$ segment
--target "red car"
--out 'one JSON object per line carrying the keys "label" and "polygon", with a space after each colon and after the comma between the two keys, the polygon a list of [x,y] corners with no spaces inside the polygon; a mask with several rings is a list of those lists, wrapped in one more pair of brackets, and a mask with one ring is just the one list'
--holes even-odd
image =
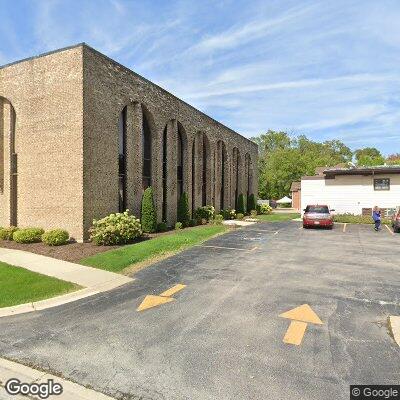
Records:
{"label": "red car", "polygon": [[330,213],[335,210],[330,210],[327,205],[309,205],[304,209],[303,220],[303,228],[314,227],[325,227],[329,229],[333,229],[333,215]]}
{"label": "red car", "polygon": [[395,233],[400,233],[400,207],[397,207],[395,212],[392,217],[392,227]]}

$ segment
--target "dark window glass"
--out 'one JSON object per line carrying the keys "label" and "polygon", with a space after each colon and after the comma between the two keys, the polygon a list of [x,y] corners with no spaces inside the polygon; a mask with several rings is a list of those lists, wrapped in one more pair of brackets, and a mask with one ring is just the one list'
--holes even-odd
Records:
{"label": "dark window glass", "polygon": [[383,190],[390,190],[390,180],[389,178],[385,178],[383,179],[374,179],[374,190],[378,190],[376,191]]}
{"label": "dark window glass", "polygon": [[163,169],[162,173],[163,185],[163,200],[162,213],[162,217],[163,221],[166,221],[166,216],[167,194],[167,127],[165,127],[163,134]]}
{"label": "dark window glass", "polygon": [[151,174],[152,172],[151,153],[152,144],[151,139],[151,133],[147,119],[143,113],[142,139],[143,157],[143,169],[142,176],[143,190],[152,185],[151,184]]}
{"label": "dark window glass", "polygon": [[195,205],[195,141],[193,142],[192,151],[192,217],[194,217]]}
{"label": "dark window glass", "polygon": [[325,214],[329,214],[329,208],[326,206],[307,206],[305,210],[306,213],[312,213]]}
{"label": "dark window glass", "polygon": [[225,185],[225,162],[226,164],[225,155],[225,146],[223,142],[220,142],[220,149],[221,169],[221,182],[220,201],[220,210],[224,209],[224,203]]}
{"label": "dark window glass", "polygon": [[207,140],[204,134],[203,135],[203,141],[202,168],[203,166],[202,175],[202,205],[205,206],[207,202],[207,157],[208,159],[207,150]]}
{"label": "dark window glass", "polygon": [[119,191],[119,212],[122,212],[126,210],[126,106],[120,114],[119,125],[119,161],[118,159],[119,164],[118,169],[119,167],[119,179],[118,183]]}
{"label": "dark window glass", "polygon": [[178,125],[178,133],[177,154],[177,199],[179,200],[183,193],[183,143],[182,134]]}

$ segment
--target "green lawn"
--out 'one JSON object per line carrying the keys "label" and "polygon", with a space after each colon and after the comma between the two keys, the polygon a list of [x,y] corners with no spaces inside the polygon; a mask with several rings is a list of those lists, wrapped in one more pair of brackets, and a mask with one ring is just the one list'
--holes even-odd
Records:
{"label": "green lawn", "polygon": [[257,215],[257,219],[264,222],[270,222],[285,221],[300,218],[301,215],[298,213],[275,213],[277,214],[272,213],[274,214],[264,215]]}
{"label": "green lawn", "polygon": [[228,229],[224,226],[218,225],[211,226],[207,225],[175,231],[155,238],[113,250],[97,254],[81,260],[82,264],[114,272],[121,272],[126,268],[142,262],[160,257],[164,257],[204,241],[215,235],[223,233]]}
{"label": "green lawn", "polygon": [[74,284],[36,273],[32,272],[28,270],[0,262],[0,307],[5,307],[37,301],[60,295],[79,289],[79,286]]}

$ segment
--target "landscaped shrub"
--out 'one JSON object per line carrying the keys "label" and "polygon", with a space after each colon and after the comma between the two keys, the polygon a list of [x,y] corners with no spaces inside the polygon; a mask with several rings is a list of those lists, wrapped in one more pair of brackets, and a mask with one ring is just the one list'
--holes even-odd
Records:
{"label": "landscaped shrub", "polygon": [[239,194],[237,202],[237,212],[244,214],[246,214],[246,210],[245,197],[243,194]]}
{"label": "landscaped shrub", "polygon": [[223,221],[224,220],[222,215],[218,214],[218,216],[217,214],[213,220],[211,220],[211,224],[216,225],[222,225]]}
{"label": "landscaped shrub", "polygon": [[195,211],[195,218],[198,220],[206,219],[208,221],[214,218],[215,214],[215,209],[213,206],[207,205],[206,206],[200,207]]}
{"label": "landscaped shrub", "polygon": [[13,234],[19,229],[16,227],[12,226],[7,228],[2,228],[0,231],[0,240],[13,240]]}
{"label": "landscaped shrub", "polygon": [[183,228],[183,224],[180,222],[176,222],[175,226],[175,230],[179,230]]}
{"label": "landscaped shrub", "polygon": [[192,227],[193,227],[197,225],[197,223],[196,219],[191,219],[189,222],[189,226]]}
{"label": "landscaped shrub", "polygon": [[164,232],[168,230],[168,228],[166,222],[161,222],[157,224],[157,232]]}
{"label": "landscaped shrub", "polygon": [[64,245],[68,243],[69,241],[69,234],[66,230],[60,229],[53,229],[55,230],[50,230],[46,232],[42,235],[42,241],[46,244],[50,246],[55,246]]}
{"label": "landscaped shrub", "polygon": [[257,210],[259,214],[267,215],[272,213],[273,210],[271,206],[267,204],[260,204],[258,205],[257,206]]}
{"label": "landscaped shrub", "polygon": [[186,192],[183,192],[178,202],[177,217],[177,221],[182,223],[184,227],[185,227],[189,226],[190,216],[188,200],[188,196],[187,196]]}
{"label": "landscaped shrub", "polygon": [[253,209],[254,210],[251,210],[250,214],[252,218],[256,218],[258,213],[257,214],[257,210]]}
{"label": "landscaped shrub", "polygon": [[151,187],[148,187],[144,192],[142,200],[141,211],[141,223],[143,231],[149,233],[155,233],[157,226],[157,219],[156,212],[153,195],[153,191]]}
{"label": "landscaped shrub", "polygon": [[91,240],[97,245],[109,245],[124,244],[132,242],[136,238],[141,236],[142,232],[140,222],[135,216],[129,214],[129,210],[127,210],[123,213],[118,213],[112,214],[102,219],[93,221],[93,225],[89,231]]}
{"label": "landscaped shrub", "polygon": [[244,214],[240,213],[237,213],[236,215],[236,219],[241,220],[244,218]]}
{"label": "landscaped shrub", "polygon": [[231,220],[236,218],[236,211],[235,209],[227,208],[229,209],[222,210],[220,211],[220,215],[222,215],[225,220]]}
{"label": "landscaped shrub", "polygon": [[[338,214],[334,215],[334,221],[336,222],[343,223],[364,224],[373,224],[374,222],[371,216],[367,215],[356,215],[348,213],[344,213],[346,214]],[[381,221],[383,225],[384,224],[388,224],[387,225],[391,224],[391,222],[389,218],[385,218],[383,217]]]}
{"label": "landscaped shrub", "polygon": [[23,228],[25,229],[20,229],[14,232],[13,235],[13,240],[18,243],[25,243],[23,244],[41,242],[41,238],[45,231],[41,228]]}
{"label": "landscaped shrub", "polygon": [[256,198],[254,194],[250,194],[248,197],[247,202],[247,211],[250,212],[253,210],[256,210]]}

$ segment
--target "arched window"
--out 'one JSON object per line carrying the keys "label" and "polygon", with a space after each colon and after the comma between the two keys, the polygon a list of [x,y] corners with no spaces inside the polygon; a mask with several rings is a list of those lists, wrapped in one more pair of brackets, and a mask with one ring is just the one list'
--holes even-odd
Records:
{"label": "arched window", "polygon": [[162,172],[163,192],[162,216],[163,221],[166,221],[167,205],[167,125],[164,129],[163,134],[163,155]]}
{"label": "arched window", "polygon": [[192,215],[194,218],[195,206],[195,159],[196,159],[195,155],[195,151],[196,147],[195,144],[195,140],[193,141],[192,150]]}
{"label": "arched window", "polygon": [[184,160],[184,150],[183,135],[181,126],[178,123],[177,151],[177,198],[179,202],[179,200],[183,193],[183,180]]}
{"label": "arched window", "polygon": [[152,165],[151,161],[152,143],[151,133],[148,121],[146,117],[145,113],[143,113],[142,135],[143,162],[142,181],[143,190],[144,190],[151,185],[151,181]]}
{"label": "arched window", "polygon": [[239,152],[238,148],[235,147],[233,151],[233,159],[235,170],[235,189],[234,193],[235,199],[234,198],[235,209],[237,209],[237,204],[238,198],[239,192],[238,194],[239,184],[239,164],[240,160],[239,157]]}
{"label": "arched window", "polygon": [[202,149],[203,147],[202,160],[202,204],[203,206],[207,205],[207,160],[208,156],[207,151],[207,147],[208,145],[206,136],[203,133],[203,144]]}
{"label": "arched window", "polygon": [[126,210],[126,148],[126,122],[127,108],[125,107],[122,111],[120,115],[119,122],[119,179],[118,183],[119,191],[119,212],[122,212]]}
{"label": "arched window", "polygon": [[248,198],[250,194],[251,182],[251,162],[250,155],[248,154],[246,154],[246,167],[247,185],[247,196]]}
{"label": "arched window", "polygon": [[220,141],[218,143],[219,158],[221,163],[221,175],[220,196],[220,210],[224,209],[225,185],[226,175],[225,177],[226,159],[226,150],[224,142]]}

